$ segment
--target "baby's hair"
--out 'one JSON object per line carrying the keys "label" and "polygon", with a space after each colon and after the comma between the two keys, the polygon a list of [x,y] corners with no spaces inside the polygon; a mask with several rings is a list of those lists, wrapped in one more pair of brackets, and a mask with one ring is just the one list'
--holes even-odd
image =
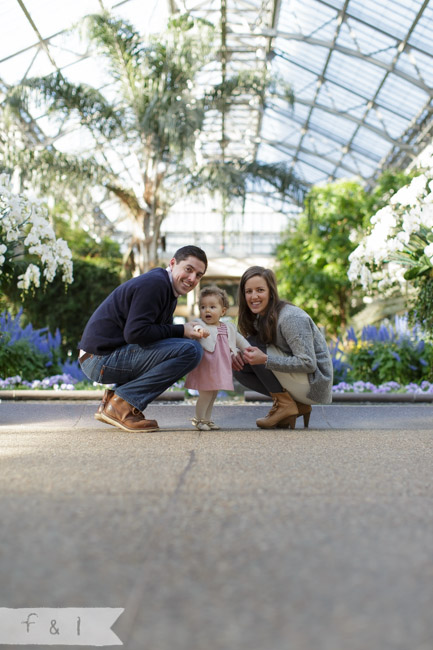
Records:
{"label": "baby's hair", "polygon": [[199,305],[203,297],[215,295],[217,297],[223,307],[227,309],[229,308],[229,300],[226,291],[216,286],[206,286],[200,291],[199,298]]}

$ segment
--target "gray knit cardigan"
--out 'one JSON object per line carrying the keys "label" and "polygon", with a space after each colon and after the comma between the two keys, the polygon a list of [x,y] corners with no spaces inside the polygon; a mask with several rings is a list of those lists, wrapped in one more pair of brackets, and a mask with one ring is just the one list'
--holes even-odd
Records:
{"label": "gray knit cardigan", "polygon": [[307,397],[317,403],[328,404],[332,403],[333,368],[331,357],[324,337],[309,315],[301,309],[288,303],[281,309],[278,319],[276,345],[285,355],[277,356],[270,351],[266,365],[268,369],[282,372],[307,373],[310,385],[310,390]]}

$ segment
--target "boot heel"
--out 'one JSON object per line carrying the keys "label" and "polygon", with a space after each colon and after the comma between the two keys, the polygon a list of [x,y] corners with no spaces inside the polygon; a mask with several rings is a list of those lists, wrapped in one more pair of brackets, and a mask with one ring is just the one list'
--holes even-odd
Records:
{"label": "boot heel", "polygon": [[308,428],[310,417],[310,411],[309,413],[305,413],[303,416],[304,424],[304,428]]}

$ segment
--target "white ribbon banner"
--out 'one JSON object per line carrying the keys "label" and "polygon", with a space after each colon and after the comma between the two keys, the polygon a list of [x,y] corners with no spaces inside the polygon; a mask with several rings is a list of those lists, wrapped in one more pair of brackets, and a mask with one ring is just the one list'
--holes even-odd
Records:
{"label": "white ribbon banner", "polygon": [[4,608],[0,608],[0,645],[85,645],[90,646],[123,645],[122,641],[110,628],[123,612],[123,608]]}

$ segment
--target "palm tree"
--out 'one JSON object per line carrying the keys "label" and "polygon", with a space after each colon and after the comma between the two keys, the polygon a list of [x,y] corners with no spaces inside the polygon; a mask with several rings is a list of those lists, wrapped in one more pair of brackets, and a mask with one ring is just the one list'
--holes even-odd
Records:
{"label": "palm tree", "polygon": [[[19,167],[23,177],[50,193],[70,191],[81,196],[94,187],[102,188],[106,197],[115,195],[131,224],[125,263],[133,272],[142,272],[158,263],[158,246],[162,221],[180,196],[203,187],[223,194],[226,201],[235,196],[244,196],[253,177],[275,186],[283,196],[294,195],[299,199],[300,185],[285,166],[225,159],[223,144],[220,159],[197,162],[197,144],[209,111],[225,112],[232,98],[247,92],[263,99],[266,88],[273,82],[268,76],[248,73],[229,78],[209,88],[197,85],[197,78],[215,56],[213,27],[207,22],[184,15],[171,18],[165,34],[151,37],[146,44],[132,25],[105,13],[86,16],[89,39],[106,59],[112,81],[110,95],[85,84],[73,84],[59,72],[46,77],[28,79],[8,93],[8,106],[28,134],[24,146],[8,150],[6,158],[10,167]],[[93,156],[66,154],[55,147],[55,142],[44,143],[30,118],[29,100],[37,101],[53,115],[67,123],[76,121],[92,135],[97,144]],[[115,170],[110,162],[112,149],[133,158],[134,164],[126,173]],[[291,101],[289,90],[284,88],[286,99]]]}

